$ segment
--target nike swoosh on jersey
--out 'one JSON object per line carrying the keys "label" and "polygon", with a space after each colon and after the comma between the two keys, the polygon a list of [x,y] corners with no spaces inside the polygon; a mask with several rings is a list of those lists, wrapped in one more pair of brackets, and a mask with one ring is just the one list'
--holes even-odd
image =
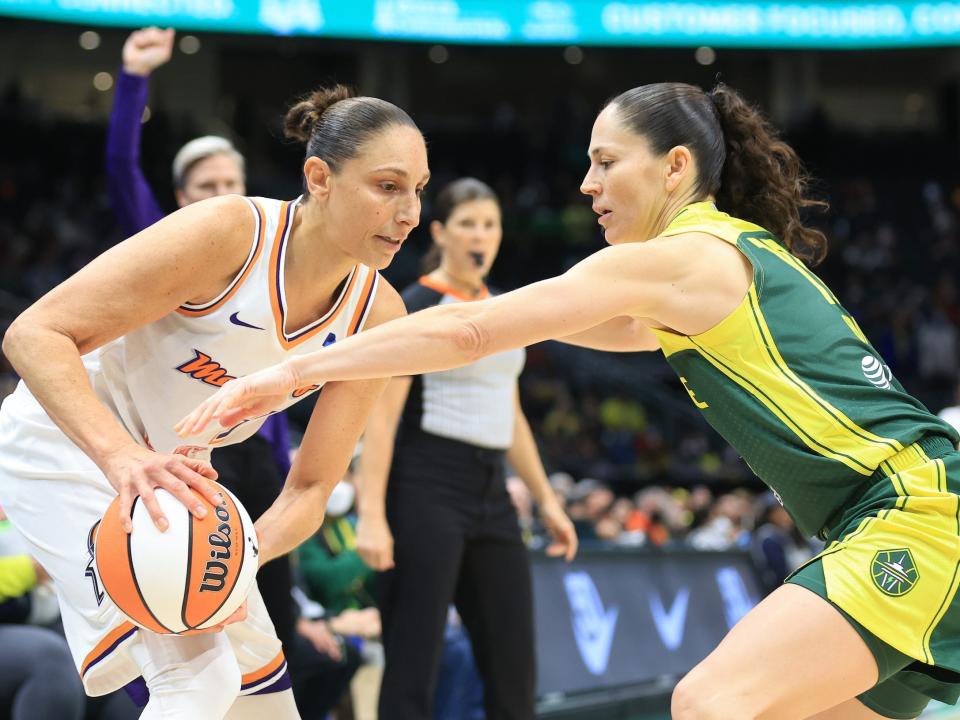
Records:
{"label": "nike swoosh on jersey", "polygon": [[229,319],[231,323],[240,326],[260,330],[264,330],[264,328],[248,323],[238,318],[238,312],[236,312],[231,315]]}

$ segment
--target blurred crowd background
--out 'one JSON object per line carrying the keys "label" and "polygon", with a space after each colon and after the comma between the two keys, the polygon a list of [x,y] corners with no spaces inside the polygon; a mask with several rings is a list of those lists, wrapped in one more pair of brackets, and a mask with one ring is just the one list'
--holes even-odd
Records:
{"label": "blurred crowd background", "polygon": [[[205,35],[193,47],[180,44],[170,65],[157,71],[143,123],[142,166],[166,211],[176,207],[170,187],[170,161],[182,143],[205,132],[226,135],[245,153],[250,194],[289,198],[298,194],[301,151],[280,141],[279,123],[288,100],[328,80],[355,83],[362,92],[396,101],[409,111],[427,135],[434,187],[467,173],[494,186],[503,204],[505,236],[490,284],[506,290],[561,272],[603,244],[588,200],[579,193],[592,119],[605,98],[642,82],[672,78],[709,86],[719,78],[738,88],[769,113],[815,175],[815,192],[831,204],[828,212],[811,220],[826,232],[832,250],[818,271],[858,322],[900,381],[935,412],[953,405],[960,369],[960,173],[960,51],[953,49],[857,52],[719,50],[707,64],[691,50],[583,49],[578,57],[554,48],[483,48]],[[522,382],[523,402],[555,488],[586,544],[740,550],[751,551],[768,590],[817,549],[816,542],[800,537],[788,516],[731,448],[707,427],[659,353],[610,355],[549,343],[531,348]],[[78,39],[88,28],[3,19],[0,29],[0,229],[0,332],[27,305],[122,238],[105,188],[104,154],[107,117],[126,29],[98,29],[96,47],[88,48]],[[306,598],[338,613],[371,607],[366,571],[354,556],[324,565],[351,547],[350,504],[299,556]],[[425,229],[432,210],[428,187],[421,227],[385,275],[399,288],[412,281],[429,242]],[[524,485],[512,478],[508,483],[530,548],[542,549],[546,537]],[[376,636],[376,618],[348,614],[343,635]],[[17,378],[0,355],[0,398],[12,390]]]}
{"label": "blurred crowd background", "polygon": [[[400,101],[419,122],[429,140],[434,188],[466,173],[494,186],[504,207],[505,241],[489,282],[507,290],[563,271],[603,243],[587,198],[578,191],[593,114],[608,96],[629,86],[666,76],[710,86],[718,77],[742,90],[774,118],[814,175],[816,193],[830,202],[830,211],[812,219],[829,237],[831,253],[818,271],[862,327],[900,381],[934,411],[952,405],[960,367],[958,278],[960,178],[956,172],[960,131],[959,70],[951,73],[955,50],[882,51],[850,54],[720,50],[711,65],[700,65],[690,51],[587,48],[576,66],[564,60],[556,48],[499,49],[489,62],[483,48],[451,47],[440,64],[427,46],[347,44],[333,41],[205,36],[198,52],[175,51],[173,60],[155,73],[143,127],[142,166],[166,211],[175,208],[169,177],[171,158],[183,142],[206,132],[224,133],[246,156],[250,193],[289,198],[298,194],[300,150],[280,141],[279,122],[287,101],[316,85],[332,80],[358,83],[360,90]],[[105,190],[104,153],[106,122],[125,31],[100,30],[97,49],[85,51],[77,39],[83,29],[10,20],[0,30],[13,65],[25,33],[52,49],[18,76],[0,77],[0,297],[0,330],[22,309],[122,237]],[[523,381],[524,403],[550,471],[601,484],[613,492],[597,536],[611,540],[613,523],[629,534],[625,519],[660,498],[671,538],[684,537],[703,517],[684,510],[701,487],[716,499],[736,491],[754,496],[762,489],[748,468],[704,423],[659,354],[612,355],[547,343],[531,349]],[[431,198],[428,187],[421,226],[385,275],[399,288],[413,280],[426,247]],[[50,93],[49,76],[70,61],[101,69],[100,90],[84,75],[84,89],[70,88],[71,102]],[[216,94],[201,105],[189,104],[198,67]],[[0,358],[0,395],[10,390],[16,378]],[[848,87],[860,96],[861,108],[837,93]],[[888,83],[879,87],[870,66],[876,62]],[[776,81],[788,82],[799,77],[791,95]]]}

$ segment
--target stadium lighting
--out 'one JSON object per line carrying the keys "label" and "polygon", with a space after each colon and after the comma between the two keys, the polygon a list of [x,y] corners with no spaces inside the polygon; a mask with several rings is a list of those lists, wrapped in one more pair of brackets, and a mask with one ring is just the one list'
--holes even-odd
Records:
{"label": "stadium lighting", "polygon": [[708,66],[713,64],[716,60],[716,53],[713,48],[706,46],[702,46],[697,48],[694,55],[696,62],[701,65]]}
{"label": "stadium lighting", "polygon": [[581,48],[577,46],[569,46],[564,49],[563,54],[564,60],[571,65],[577,65],[583,62],[584,54]]}
{"label": "stadium lighting", "polygon": [[111,74],[107,72],[98,72],[93,79],[93,84],[96,89],[100,91],[106,91],[113,87],[113,78]]}
{"label": "stadium lighting", "polygon": [[80,46],[85,50],[93,50],[99,47],[101,43],[101,37],[96,31],[88,30],[80,34],[79,41]]}
{"label": "stadium lighting", "polygon": [[201,44],[199,39],[193,35],[184,35],[179,42],[179,48],[182,53],[189,55],[195,54],[200,51]]}

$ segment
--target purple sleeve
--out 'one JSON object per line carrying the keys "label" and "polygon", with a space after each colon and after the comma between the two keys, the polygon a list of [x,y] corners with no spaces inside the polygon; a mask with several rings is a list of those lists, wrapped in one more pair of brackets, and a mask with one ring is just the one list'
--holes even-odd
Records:
{"label": "purple sleeve", "polygon": [[164,216],[140,168],[141,119],[146,106],[149,78],[126,73],[121,69],[119,73],[107,135],[106,152],[106,165],[110,200],[123,233],[128,236],[134,234],[158,221]]}
{"label": "purple sleeve", "polygon": [[270,442],[274,462],[280,473],[281,479],[285,481],[291,466],[289,458],[290,445],[286,414],[281,412],[269,416],[258,431],[259,434]]}

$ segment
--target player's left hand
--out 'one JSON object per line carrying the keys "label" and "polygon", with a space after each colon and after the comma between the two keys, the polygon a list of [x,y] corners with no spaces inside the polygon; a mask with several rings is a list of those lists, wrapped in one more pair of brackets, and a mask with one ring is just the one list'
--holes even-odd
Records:
{"label": "player's left hand", "polygon": [[232,427],[245,420],[265,415],[282,407],[289,395],[298,387],[296,375],[290,363],[281,363],[240,378],[229,381],[178,423],[174,429],[181,437],[189,437],[204,430],[212,420],[217,420],[224,427]]}
{"label": "player's left hand", "polygon": [[553,538],[553,542],[547,547],[546,552],[547,556],[556,557],[561,556],[568,562],[574,558],[578,549],[578,539],[574,525],[555,498],[552,498],[540,507],[540,516]]}
{"label": "player's left hand", "polygon": [[208,628],[193,630],[186,634],[208,634],[222,631],[228,625],[244,621],[248,617],[247,599],[236,610],[221,623]]}

